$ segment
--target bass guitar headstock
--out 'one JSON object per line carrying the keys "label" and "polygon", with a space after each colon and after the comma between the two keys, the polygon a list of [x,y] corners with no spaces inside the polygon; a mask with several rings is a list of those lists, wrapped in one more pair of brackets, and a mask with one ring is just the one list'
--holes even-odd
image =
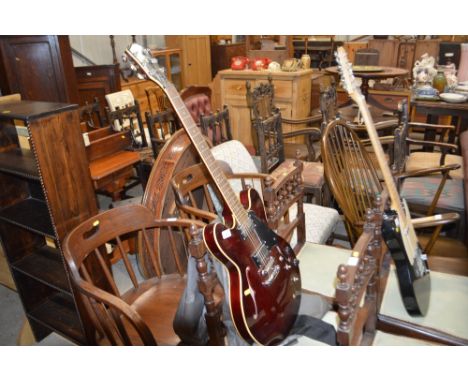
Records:
{"label": "bass guitar headstock", "polygon": [[136,43],[135,42],[125,50],[125,56],[130,60],[132,69],[136,71],[142,77],[153,81],[157,83],[160,87],[164,89],[168,86],[169,82],[164,72],[164,69],[159,66],[157,59],[152,56],[150,50]]}
{"label": "bass guitar headstock", "polygon": [[361,102],[363,100],[363,96],[359,87],[356,82],[356,79],[353,73],[352,66],[348,59],[346,51],[343,47],[338,47],[337,51],[335,55],[338,65],[338,70],[341,78],[341,82],[343,87],[347,92],[352,99],[357,103]]}

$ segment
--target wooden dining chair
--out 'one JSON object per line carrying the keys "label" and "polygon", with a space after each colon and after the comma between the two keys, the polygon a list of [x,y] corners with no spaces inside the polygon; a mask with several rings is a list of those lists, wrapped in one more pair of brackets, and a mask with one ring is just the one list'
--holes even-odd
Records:
{"label": "wooden dining chair", "polygon": [[175,132],[181,128],[181,125],[177,116],[171,108],[154,113],[146,112],[145,115],[146,123],[149,133],[154,157],[155,159],[167,141],[172,137]]}
{"label": "wooden dining chair", "polygon": [[[351,126],[345,120],[335,120],[329,124],[325,130],[322,140],[322,154],[328,183],[333,194],[345,217],[345,226],[351,243],[354,244],[362,232],[367,208],[372,208],[377,196],[386,194],[385,184],[381,183],[374,165],[366,149]],[[443,225],[457,221],[460,216],[456,213],[441,214],[438,218],[429,217],[413,221],[415,228],[437,227],[431,236],[419,235],[419,239],[424,241],[424,252],[435,256],[441,254],[436,245],[436,240],[441,241],[439,234]],[[436,169],[430,169],[413,173],[407,173],[397,174],[397,180],[402,181],[407,178],[422,176],[435,173],[447,173],[451,168],[444,167]],[[438,198],[437,193],[433,198]]]}
{"label": "wooden dining chair", "polygon": [[150,86],[152,87],[145,88],[145,92],[150,110],[150,114],[156,114],[157,112],[161,112],[166,110],[172,108],[172,107],[167,97],[161,88],[157,86]]}
{"label": "wooden dining chair", "polygon": [[[215,273],[208,269],[205,258],[206,252],[199,228],[204,224],[198,221],[170,219],[166,220],[155,220],[152,211],[141,205],[126,205],[103,212],[83,222],[69,233],[64,243],[64,255],[69,267],[72,281],[82,298],[84,308],[93,325],[86,330],[88,344],[111,345],[176,345],[181,341],[173,329],[173,320],[186,283],[186,277],[182,274],[164,274],[160,260],[162,255],[154,250],[152,242],[152,234],[154,230],[165,230],[169,232],[171,255],[177,259],[180,248],[176,243],[188,236],[189,240],[183,248],[188,248],[186,255],[194,257],[197,265],[200,290],[204,297],[208,330],[211,335],[208,344],[223,344],[220,320],[220,305],[223,295]],[[146,257],[150,259],[155,276],[147,279],[142,278],[135,265],[135,257],[126,252],[124,244],[130,238],[138,241],[138,251],[144,252]],[[108,258],[111,247],[119,248],[122,258],[120,267],[111,269]],[[94,268],[88,267],[91,261]]]}
{"label": "wooden dining chair", "polygon": [[200,127],[204,135],[208,137],[214,147],[215,146],[232,139],[232,133],[230,123],[229,110],[227,106],[225,105],[222,110],[217,110],[215,113],[211,112],[205,116],[204,114],[200,115]]}
{"label": "wooden dining chair", "polygon": [[[256,173],[232,173],[228,167],[226,176],[237,191],[244,190],[250,187],[256,188],[264,198],[266,213],[269,227],[274,230],[289,242],[295,232],[297,239],[292,244],[297,253],[305,243],[305,224],[302,199],[303,194],[300,185],[300,175],[301,169],[300,166],[286,176],[276,181],[266,174]],[[202,164],[196,164],[180,171],[174,176],[171,182],[175,195],[180,216],[184,218],[201,220],[208,223],[217,219],[223,208],[221,204],[222,196],[214,185],[206,167]],[[289,213],[289,208],[295,204],[300,212],[295,216]],[[290,194],[286,197],[286,192]]]}
{"label": "wooden dining chair", "polygon": [[[317,161],[314,145],[320,138],[321,134],[320,129],[315,127],[310,127],[287,133],[283,132],[283,123],[303,124],[321,121],[322,117],[320,115],[300,120],[292,120],[283,118],[279,109],[274,106],[274,87],[270,76],[268,83],[263,83],[251,90],[249,81],[247,85],[247,102],[251,110],[252,128],[256,135],[257,151],[260,158],[260,172],[276,174],[287,170],[293,165],[296,158],[303,160],[303,181],[305,193],[310,203],[315,197],[315,203],[321,205],[328,205],[329,201],[327,188],[323,171],[323,164]],[[291,138],[303,136],[306,143],[299,143],[287,142]]]}

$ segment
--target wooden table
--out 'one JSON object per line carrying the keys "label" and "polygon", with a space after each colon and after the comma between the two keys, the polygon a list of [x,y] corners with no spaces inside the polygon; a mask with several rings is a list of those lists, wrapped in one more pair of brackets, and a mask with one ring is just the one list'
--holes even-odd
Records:
{"label": "wooden table", "polygon": [[[355,77],[358,77],[362,79],[361,88],[362,93],[367,101],[368,98],[369,90],[369,80],[373,80],[386,79],[391,78],[404,77],[408,75],[408,70],[394,67],[389,67],[379,66],[378,68],[383,70],[368,72],[353,72]],[[325,68],[325,71],[339,78],[338,68],[337,66]]]}
{"label": "wooden table", "polygon": [[[439,122],[439,117],[444,116],[451,116],[452,120],[451,124],[455,125],[456,129],[452,135],[450,133],[449,142],[455,142],[459,134],[460,133],[468,129],[468,102],[458,103],[450,103],[442,101],[426,101],[413,99],[411,100],[412,112],[412,120],[415,113],[423,114],[426,115],[426,119],[427,123],[438,124]],[[432,130],[426,130],[425,136],[425,140],[434,140],[436,132]]]}

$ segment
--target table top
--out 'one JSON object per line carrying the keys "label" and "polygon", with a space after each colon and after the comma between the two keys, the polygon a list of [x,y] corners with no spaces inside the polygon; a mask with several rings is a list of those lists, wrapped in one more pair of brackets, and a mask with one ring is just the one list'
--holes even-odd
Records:
{"label": "table top", "polygon": [[417,107],[421,107],[431,109],[438,109],[455,110],[459,110],[468,111],[468,102],[456,103],[452,103],[441,101],[432,101],[412,99],[411,104]]}
{"label": "table top", "polygon": [[276,71],[262,70],[253,70],[249,69],[241,70],[225,69],[218,72],[221,79],[228,78],[267,78],[271,75],[273,79],[284,79],[288,78],[306,76],[310,76],[314,74],[313,69],[301,69],[297,71],[293,72]]}
{"label": "table top", "polygon": [[429,115],[449,115],[456,116],[460,117],[464,119],[468,118],[468,102],[458,103],[450,103],[442,101],[432,101],[411,99],[411,105],[416,108],[418,112]]}
{"label": "table top", "polygon": [[[408,70],[395,67],[391,67],[379,66],[377,67],[383,70],[378,71],[368,72],[353,72],[354,76],[357,77],[370,79],[387,78],[402,77],[408,75]],[[333,74],[338,75],[338,67],[336,66],[325,68],[326,72]]]}

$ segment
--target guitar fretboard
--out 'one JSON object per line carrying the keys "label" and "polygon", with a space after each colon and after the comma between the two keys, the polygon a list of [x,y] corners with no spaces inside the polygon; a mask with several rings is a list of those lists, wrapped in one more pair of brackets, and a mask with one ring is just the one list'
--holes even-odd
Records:
{"label": "guitar fretboard", "polygon": [[165,90],[168,97],[175,110],[193,143],[221,193],[226,203],[237,220],[241,229],[250,229],[250,220],[246,211],[240,202],[237,196],[234,192],[227,178],[222,170],[217,163],[204,137],[201,133],[182,99],[173,84],[168,83]]}

